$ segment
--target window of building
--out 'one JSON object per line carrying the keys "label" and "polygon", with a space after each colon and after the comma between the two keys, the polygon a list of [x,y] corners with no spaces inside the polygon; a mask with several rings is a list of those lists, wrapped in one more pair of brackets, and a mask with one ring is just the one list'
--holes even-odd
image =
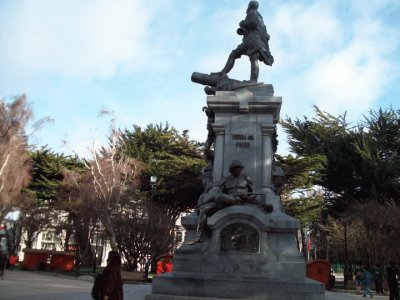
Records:
{"label": "window of building", "polygon": [[42,232],[42,236],[41,249],[46,250],[51,250],[56,248],[56,240],[57,240],[55,231],[53,230],[48,230],[44,232]]}

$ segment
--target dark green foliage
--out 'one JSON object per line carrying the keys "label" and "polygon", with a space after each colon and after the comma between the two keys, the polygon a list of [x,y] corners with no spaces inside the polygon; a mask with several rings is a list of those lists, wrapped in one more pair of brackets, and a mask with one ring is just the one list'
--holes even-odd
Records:
{"label": "dark green foliage", "polygon": [[53,202],[57,199],[57,190],[60,183],[64,178],[63,172],[65,169],[74,170],[83,170],[83,165],[77,157],[72,157],[61,154],[55,153],[46,147],[42,147],[41,149],[29,152],[32,160],[32,179],[31,183],[26,189],[34,193],[40,205]]}
{"label": "dark green foliage", "polygon": [[366,201],[366,199],[373,199],[377,201],[390,198],[400,200],[400,170],[399,153],[400,143],[399,122],[400,114],[392,109],[373,111],[366,117],[364,122],[356,126],[351,126],[346,121],[345,115],[335,117],[316,108],[316,117],[309,121],[305,116],[303,120],[298,119],[294,120],[287,118],[282,124],[289,137],[290,150],[300,156],[307,157],[318,155],[326,158],[326,166],[321,172],[321,177],[315,183],[325,188],[325,199],[330,209],[331,214],[342,214],[353,201]]}
{"label": "dark green foliage", "polygon": [[326,199],[327,203],[340,210],[343,204],[341,200],[344,195],[351,195],[354,191],[353,181],[351,180],[353,173],[353,160],[351,138],[348,131],[348,125],[344,116],[335,117],[321,111],[315,107],[316,113],[316,117],[310,120],[304,116],[304,120],[297,119],[293,121],[289,118],[282,122],[282,125],[289,136],[288,143],[292,152],[299,156],[306,157],[319,156],[325,159],[325,168],[320,170],[321,176],[313,183],[322,186],[327,190]]}
{"label": "dark green foliage", "polygon": [[[337,224],[348,223],[348,235],[352,240],[347,253],[349,259],[355,259],[359,256],[367,262],[376,262],[383,249],[391,249],[392,245],[391,237],[397,225],[393,222],[396,218],[387,216],[385,222],[392,225],[387,227],[391,233],[379,234],[384,228],[382,218],[390,204],[396,212],[400,204],[400,111],[396,111],[391,108],[371,111],[364,121],[356,125],[347,124],[345,115],[336,117],[321,111],[315,107],[316,115],[312,120],[306,118],[293,120],[288,117],[282,124],[289,137],[290,150],[302,159],[307,159],[311,161],[316,157],[320,157],[324,162],[317,168],[312,180],[313,184],[322,187],[322,195],[327,209],[321,219],[312,214],[314,205],[312,201],[308,201],[309,195],[285,202],[287,210],[304,222],[304,217],[309,216],[308,220],[315,218],[311,225],[314,237],[318,237],[320,249],[324,248],[325,253],[335,259],[344,260],[343,243],[343,228],[338,228]],[[300,187],[304,185],[304,180],[296,181],[293,186]],[[361,249],[368,248],[363,252],[363,256],[357,252]],[[333,216],[328,223],[327,214]],[[306,211],[306,215],[302,215],[302,211]],[[296,167],[292,167],[296,174]],[[308,169],[306,164],[303,169]],[[392,253],[393,257],[399,256]]]}
{"label": "dark green foliage", "polygon": [[282,193],[282,197],[287,213],[299,219],[303,225],[308,225],[319,218],[321,211],[324,207],[324,203],[320,192],[315,189],[315,183],[319,181],[321,176],[320,172],[323,170],[325,163],[324,157],[317,155],[302,157],[295,157],[291,155],[283,157],[276,154],[276,164],[283,168],[285,173],[286,181]]}
{"label": "dark green foliage", "polygon": [[324,156],[320,155],[300,156],[295,157],[295,156],[289,154],[288,156],[275,155],[275,163],[283,169],[285,173],[285,185],[282,193],[286,195],[294,192],[298,193],[300,189],[301,190],[307,190],[311,188],[318,182],[321,180],[321,173],[324,169],[326,164],[326,160]]}
{"label": "dark green foliage", "polygon": [[379,203],[383,204],[386,199],[393,199],[400,205],[400,111],[395,112],[392,108],[386,110],[370,111],[370,117],[365,119],[365,121],[359,126],[354,134],[354,146],[358,159],[356,160],[359,164],[355,178],[357,186],[357,198],[362,199],[376,199]]}
{"label": "dark green foliage", "polygon": [[177,215],[181,212],[186,210],[195,206],[198,198],[202,191],[201,174],[201,170],[204,166],[204,162],[201,155],[200,144],[190,140],[186,130],[181,134],[173,127],[149,124],[144,130],[138,126],[134,126],[133,131],[125,130],[122,135],[121,140],[121,151],[126,155],[141,161],[144,165],[144,169],[142,175],[142,190],[151,191],[150,180],[151,176],[157,176],[157,182],[153,189],[153,199],[167,208],[172,214]]}
{"label": "dark green foliage", "polygon": [[[64,173],[66,169],[73,170],[82,170],[83,166],[79,161],[77,157],[64,156],[63,154],[56,154],[46,147],[42,147],[41,149],[29,151],[32,162],[32,179],[30,185],[21,192],[19,207],[21,213],[19,222],[26,232],[26,236],[25,243],[28,248],[32,246],[32,243],[38,234],[47,227],[54,226],[50,220],[53,213],[57,214],[57,210],[64,210],[66,205],[60,203],[59,190],[60,185],[64,179]],[[61,226],[59,221],[55,229],[58,230],[57,226]]]}
{"label": "dark green foliage", "polygon": [[281,192],[281,196],[283,204],[287,213],[292,216],[300,220],[300,232],[302,237],[301,241],[304,256],[307,257],[306,248],[306,231],[314,224],[320,222],[321,218],[321,213],[325,208],[325,204],[321,193],[315,188],[315,184],[321,179],[321,171],[323,171],[326,163],[325,157],[320,155],[300,156],[295,157],[291,155],[284,156],[275,155],[275,163],[284,170],[286,179],[285,184]]}
{"label": "dark green foliage", "polygon": [[[175,233],[176,221],[180,214],[196,205],[199,196],[203,190],[202,185],[201,170],[205,164],[202,158],[201,148],[199,143],[190,140],[186,130],[181,134],[173,127],[149,124],[145,129],[135,125],[132,130],[126,130],[122,133],[119,143],[119,150],[121,154],[135,159],[141,162],[142,167],[141,174],[141,192],[132,198],[132,194],[127,194],[127,201],[120,218],[115,220],[116,224],[116,235],[119,249],[124,256],[130,268],[135,269],[137,263],[143,264],[146,256],[150,256],[153,262],[158,255],[173,252],[177,244]],[[152,184],[150,180],[151,176],[157,176],[156,182]]]}

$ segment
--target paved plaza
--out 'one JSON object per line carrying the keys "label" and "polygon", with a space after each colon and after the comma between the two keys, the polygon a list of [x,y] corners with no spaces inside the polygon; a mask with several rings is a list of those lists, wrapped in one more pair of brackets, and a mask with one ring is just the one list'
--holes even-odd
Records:
{"label": "paved plaza", "polygon": [[[87,277],[83,277],[79,279],[74,279],[63,276],[58,276],[55,274],[41,274],[34,272],[20,271],[16,270],[10,271],[6,271],[3,281],[0,280],[0,299],[19,300],[27,299],[32,300],[86,300],[91,299],[90,293],[93,282]],[[124,284],[124,300],[144,300],[144,296],[151,292],[151,284]],[[327,292],[325,300],[339,300],[364,299],[361,295],[357,295],[348,293]],[[374,299],[388,299],[388,296],[374,296]]]}

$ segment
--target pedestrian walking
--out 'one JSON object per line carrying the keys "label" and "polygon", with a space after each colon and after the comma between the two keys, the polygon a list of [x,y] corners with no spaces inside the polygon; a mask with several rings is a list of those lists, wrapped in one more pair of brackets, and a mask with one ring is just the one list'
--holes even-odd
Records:
{"label": "pedestrian walking", "polygon": [[9,257],[9,261],[8,261],[10,269],[11,270],[13,270],[15,266],[18,261],[19,258],[18,257],[16,254],[11,254]]}
{"label": "pedestrian walking", "polygon": [[95,276],[94,286],[93,284],[91,295],[93,299],[98,300],[102,300],[104,299],[103,292],[103,274],[97,274],[96,278]]}
{"label": "pedestrian walking", "polygon": [[398,280],[398,276],[400,276],[399,270],[395,262],[394,261],[390,261],[389,266],[386,271],[387,273],[387,278],[390,295],[389,296],[389,300],[399,300]]}
{"label": "pedestrian walking", "polygon": [[123,300],[123,293],[121,273],[121,257],[117,251],[110,251],[108,255],[107,265],[103,272],[102,285],[103,283],[103,300]]}
{"label": "pedestrian walking", "polygon": [[363,267],[361,278],[360,280],[363,293],[363,297],[366,297],[367,293],[372,299],[373,295],[370,289],[370,285],[373,277],[369,270],[369,268],[365,267]]}
{"label": "pedestrian walking", "polygon": [[375,286],[375,290],[378,296],[380,294],[383,295],[384,295],[383,287],[382,282],[383,284],[383,273],[380,264],[376,264],[373,269],[372,271],[373,275],[373,279]]}
{"label": "pedestrian walking", "polygon": [[356,294],[362,293],[361,292],[361,284],[362,268],[362,267],[358,265],[355,267],[354,276],[356,287]]}
{"label": "pedestrian walking", "polygon": [[148,259],[146,259],[145,262],[144,271],[144,275],[143,275],[145,280],[148,280],[149,269],[151,264],[151,261]]}
{"label": "pedestrian walking", "polygon": [[3,252],[0,248],[0,274],[1,280],[3,280],[4,272],[5,267],[7,262],[7,258],[5,254],[3,254]]}

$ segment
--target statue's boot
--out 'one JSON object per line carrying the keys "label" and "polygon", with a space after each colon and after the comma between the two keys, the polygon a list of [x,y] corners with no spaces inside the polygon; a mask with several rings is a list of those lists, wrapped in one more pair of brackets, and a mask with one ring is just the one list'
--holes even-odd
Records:
{"label": "statue's boot", "polygon": [[236,53],[233,51],[232,51],[228,58],[228,59],[223,69],[219,72],[215,72],[210,74],[213,75],[217,75],[222,77],[227,75],[232,69],[234,66],[236,57]]}

